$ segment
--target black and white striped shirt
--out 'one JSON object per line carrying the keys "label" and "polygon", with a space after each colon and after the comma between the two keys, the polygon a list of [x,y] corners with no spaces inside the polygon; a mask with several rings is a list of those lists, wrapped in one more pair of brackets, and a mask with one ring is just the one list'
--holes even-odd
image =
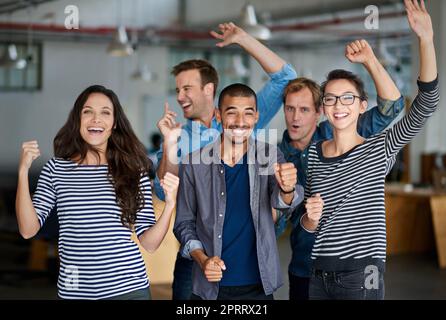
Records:
{"label": "black and white striped shirt", "polygon": [[[41,227],[52,209],[56,204],[60,228],[58,245],[60,260],[60,266],[58,284],[59,297],[66,299],[101,299],[115,296],[146,288],[149,284],[143,259],[136,243],[131,240],[132,231],[121,224],[121,208],[117,205],[114,188],[108,177],[108,165],[79,165],[75,162],[53,158],[46,163],[41,173],[33,201]],[[144,195],[145,206],[137,215],[135,230],[137,237],[155,223],[155,218],[152,203],[150,180],[145,175],[140,182]]]}
{"label": "black and white striped shirt", "polygon": [[385,178],[394,164],[398,152],[421,130],[427,119],[435,110],[439,101],[438,79],[428,83],[418,82],[419,92],[407,114],[391,128],[369,138],[362,143],[343,155],[331,158],[325,158],[322,153],[321,142],[311,145],[309,152],[309,160],[306,193],[306,198],[319,192],[324,201],[324,209],[316,233],[316,237],[311,257],[313,261],[315,269],[327,271],[350,271],[364,268],[369,265],[376,265],[380,270],[384,270],[386,255],[385,183]]}

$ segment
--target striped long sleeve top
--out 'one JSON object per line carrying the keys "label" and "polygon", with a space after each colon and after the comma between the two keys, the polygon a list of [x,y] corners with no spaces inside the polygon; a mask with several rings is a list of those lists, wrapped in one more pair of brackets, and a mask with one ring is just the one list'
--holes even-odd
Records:
{"label": "striped long sleeve top", "polygon": [[385,178],[394,164],[397,154],[422,128],[426,121],[436,109],[439,99],[438,79],[428,83],[418,81],[419,92],[407,114],[392,127],[367,139],[361,144],[341,156],[328,158],[324,157],[322,151],[322,142],[315,143],[310,148],[306,192],[306,198],[319,192],[324,201],[324,206],[322,214],[316,233],[316,237],[311,256],[315,269],[327,271],[350,271],[364,268],[370,265],[378,267],[382,272],[385,268],[386,249],[385,188]]}
{"label": "striped long sleeve top", "polygon": [[[108,177],[108,166],[79,165],[71,161],[53,158],[45,165],[39,177],[37,188],[33,196],[33,202],[41,227],[56,204],[60,228],[58,246],[60,261],[60,266],[58,282],[58,296],[65,299],[102,299],[120,295],[141,289],[147,288],[149,284],[143,259],[136,243],[131,240],[132,231],[121,223],[121,209],[117,204],[114,188]],[[138,212],[135,227],[135,232],[138,237],[146,230],[156,222],[152,204],[150,180],[147,176],[142,176],[140,183],[145,201],[145,207]]]}

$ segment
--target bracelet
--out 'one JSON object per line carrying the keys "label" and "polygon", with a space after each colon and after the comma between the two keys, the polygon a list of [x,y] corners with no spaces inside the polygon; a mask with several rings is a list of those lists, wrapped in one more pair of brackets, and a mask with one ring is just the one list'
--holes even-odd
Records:
{"label": "bracelet", "polygon": [[279,186],[281,192],[285,194],[287,194],[294,193],[296,189],[294,186],[292,190],[287,192],[285,191]]}

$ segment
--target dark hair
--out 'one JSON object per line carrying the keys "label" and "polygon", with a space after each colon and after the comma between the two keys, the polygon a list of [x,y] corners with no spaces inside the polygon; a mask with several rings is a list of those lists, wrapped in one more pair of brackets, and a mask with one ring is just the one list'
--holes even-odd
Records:
{"label": "dark hair", "polygon": [[306,88],[308,88],[312,94],[314,105],[315,103],[316,111],[318,112],[320,108],[321,102],[321,88],[317,83],[310,79],[304,77],[300,77],[290,81],[286,87],[284,91],[283,98],[284,105],[286,100],[287,95],[293,93],[298,92]]}
{"label": "dark hair", "polygon": [[82,137],[80,133],[80,127],[81,113],[84,105],[90,95],[94,93],[99,93],[108,97],[113,104],[114,122],[112,133],[108,140],[106,155],[108,166],[108,172],[109,178],[113,185],[115,190],[117,204],[118,204],[122,211],[121,220],[124,226],[131,228],[136,223],[136,213],[144,207],[144,196],[140,187],[140,176],[148,173],[152,164],[150,160],[145,153],[145,146],[139,141],[132,128],[115,93],[111,90],[99,85],[94,85],[85,89],[77,98],[65,124],[59,131],[54,139],[54,153],[56,157],[62,158],[68,160],[79,157],[79,163],[82,163],[86,156],[88,151],[92,151],[97,157],[99,162],[100,156],[98,150],[86,142]]}
{"label": "dark hair", "polygon": [[219,96],[218,103],[218,107],[221,109],[223,101],[225,96],[236,97],[253,97],[255,100],[256,107],[257,105],[257,98],[256,94],[253,89],[252,89],[248,86],[240,83],[236,83],[227,86],[222,90]]}
{"label": "dark hair", "polygon": [[321,87],[322,95],[326,94],[325,93],[325,89],[329,81],[341,79],[343,79],[347,80],[353,84],[358,92],[359,96],[360,96],[361,100],[367,100],[368,98],[367,94],[364,88],[364,84],[363,82],[358,76],[351,72],[346,70],[341,69],[337,69],[332,71],[327,75],[327,76],[326,80],[322,83]]}
{"label": "dark hair", "polygon": [[194,70],[198,70],[200,74],[202,87],[209,83],[214,83],[214,99],[215,97],[219,81],[217,72],[215,69],[208,61],[199,59],[193,59],[191,60],[187,60],[180,63],[173,67],[171,74],[175,76],[184,71]]}
{"label": "dark hair", "polygon": [[158,133],[152,133],[150,137],[151,142],[154,147],[159,147],[161,143],[162,139],[162,136]]}

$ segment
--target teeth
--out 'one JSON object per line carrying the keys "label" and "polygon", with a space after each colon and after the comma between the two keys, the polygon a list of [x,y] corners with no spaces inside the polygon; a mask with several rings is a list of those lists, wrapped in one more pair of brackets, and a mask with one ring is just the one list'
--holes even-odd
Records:
{"label": "teeth", "polygon": [[335,113],[334,116],[336,118],[342,118],[348,116],[348,113]]}
{"label": "teeth", "polygon": [[87,131],[97,131],[102,132],[105,130],[102,128],[92,127],[87,129],[89,130]]}

